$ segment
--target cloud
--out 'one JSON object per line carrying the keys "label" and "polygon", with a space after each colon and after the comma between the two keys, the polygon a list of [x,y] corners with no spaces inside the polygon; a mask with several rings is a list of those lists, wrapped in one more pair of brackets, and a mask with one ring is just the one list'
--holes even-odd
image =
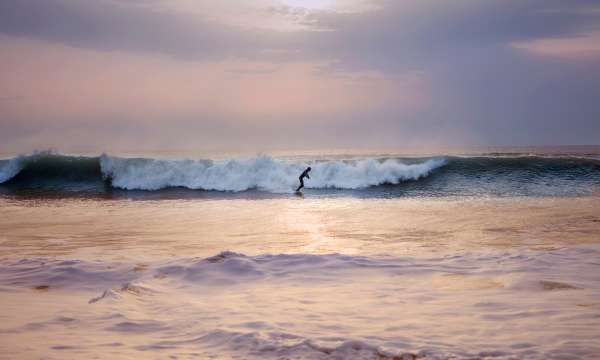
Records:
{"label": "cloud", "polygon": [[594,32],[575,37],[557,38],[543,38],[532,40],[512,43],[511,46],[517,49],[539,56],[545,56],[568,59],[600,58],[600,32]]}
{"label": "cloud", "polygon": [[213,62],[185,60],[165,56],[151,57],[123,52],[106,52],[77,48],[31,40],[25,41],[0,37],[0,68],[12,69],[2,77],[7,93],[4,99],[23,99],[4,109],[5,114],[12,110],[12,117],[31,118],[49,117],[59,119],[95,117],[99,114],[111,114],[133,119],[153,119],[157,117],[190,117],[196,114],[212,114],[218,112],[236,117],[256,120],[295,115],[335,114],[350,112],[358,108],[367,109],[391,102],[417,107],[424,102],[424,79],[418,74],[408,74],[402,77],[388,78],[373,72],[350,73],[343,76],[319,72],[320,63],[300,62],[271,63],[237,60]]}
{"label": "cloud", "polygon": [[[600,66],[597,58],[600,29],[600,9],[596,1],[574,0],[568,2],[556,0],[504,1],[365,0],[355,7],[298,9],[272,0],[249,1],[165,0],[5,0],[0,2],[0,77],[5,86],[0,95],[0,139],[5,147],[29,146],[79,141],[103,149],[102,143],[134,144],[142,137],[148,144],[190,146],[195,143],[261,146],[391,146],[410,143],[494,144],[513,145],[597,142],[600,137],[600,87]],[[85,135],[90,130],[103,136]]]}
{"label": "cloud", "polygon": [[[9,35],[27,36],[74,46],[105,50],[160,53],[177,57],[214,60],[238,58],[297,61],[317,58],[321,61],[331,61],[341,69],[365,68],[389,71],[422,68],[439,58],[467,52],[472,48],[500,46],[543,38],[577,36],[593,28],[600,28],[600,12],[593,11],[593,1],[575,0],[568,3],[556,0],[512,1],[485,1],[460,0],[451,3],[430,0],[418,1],[372,0],[358,11],[344,11],[297,8],[285,5],[267,6],[273,2],[261,1],[254,10],[238,5],[239,15],[226,17],[236,9],[235,1],[217,3],[200,0],[191,5],[181,1],[141,0],[136,1],[106,0],[90,1],[68,0],[5,0],[0,3],[0,32]],[[280,18],[303,27],[282,30],[261,26]],[[239,18],[253,19],[251,23]]]}
{"label": "cloud", "polygon": [[94,1],[64,0],[5,0],[0,3],[0,32],[9,35],[30,37],[80,47],[102,50],[118,50],[136,52],[145,52],[166,54],[177,57],[214,60],[219,59],[245,57],[256,57],[273,48],[278,48],[282,37],[278,32],[258,29],[251,29],[224,24],[201,14],[179,11],[175,8],[165,6],[164,2],[158,0],[127,2],[102,0]]}
{"label": "cloud", "polygon": [[403,108],[402,112],[417,111],[427,104],[427,80],[419,73],[390,77],[374,72],[354,72],[349,74],[325,73],[319,70],[322,64],[306,62],[269,63],[240,60],[210,62],[116,51],[110,52],[78,48],[36,40],[27,40],[0,36],[0,69],[11,69],[2,74],[3,91],[0,121],[0,142],[3,147],[36,148],[74,146],[93,146],[100,150],[107,150],[116,143],[141,146],[144,142],[185,147],[200,143],[205,147],[249,141],[255,144],[282,144],[312,132],[311,139],[323,137],[314,135],[315,131],[335,138],[335,128],[345,127],[355,112],[367,113],[384,106]]}
{"label": "cloud", "polygon": [[313,54],[336,60],[338,69],[375,68],[387,71],[401,71],[407,69],[422,69],[438,62],[462,56],[470,56],[471,52],[486,48],[503,47],[511,43],[550,37],[576,36],[593,28],[600,28],[600,13],[571,11],[590,5],[590,1],[573,1],[566,4],[560,1],[479,1],[461,0],[450,3],[441,1],[390,1],[383,0],[374,2],[377,6],[371,11],[355,13],[315,12],[314,27],[329,29],[333,31],[312,34],[307,46]]}

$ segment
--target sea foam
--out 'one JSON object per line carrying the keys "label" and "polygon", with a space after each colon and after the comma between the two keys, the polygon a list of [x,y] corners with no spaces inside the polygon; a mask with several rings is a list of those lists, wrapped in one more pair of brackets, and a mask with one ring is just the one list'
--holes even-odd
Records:
{"label": "sea foam", "polygon": [[226,191],[240,191],[255,189],[277,192],[290,192],[298,183],[298,175],[308,166],[312,166],[311,177],[305,186],[309,188],[359,189],[384,184],[397,184],[402,181],[419,179],[445,164],[445,159],[431,159],[415,164],[407,164],[395,159],[382,160],[368,159],[351,161],[326,161],[311,163],[276,160],[268,156],[261,156],[251,159],[214,161],[210,160],[181,160],[135,159],[121,158],[104,155],[100,159],[101,170],[104,176],[110,179],[114,187],[130,190],[155,190],[172,187],[183,187],[191,189]]}
{"label": "sea foam", "polygon": [[0,160],[0,194],[24,194],[39,192],[47,194],[85,193],[96,194],[110,193],[114,196],[125,196],[131,190],[145,190],[144,195],[136,192],[135,196],[147,196],[150,192],[179,188],[178,194],[188,196],[196,190],[233,193],[257,190],[264,193],[281,194],[292,193],[299,183],[298,177],[306,167],[311,166],[310,178],[305,181],[305,188],[318,190],[319,195],[340,195],[409,197],[414,196],[575,196],[595,194],[600,184],[600,161],[592,158],[521,156],[478,156],[470,157],[442,156],[418,158],[386,157],[367,157],[342,160],[334,157],[322,157],[287,159],[261,155],[253,158],[214,160],[209,159],[183,160],[144,158],[128,158],[105,155],[93,157],[66,155],[47,152],[39,152],[29,155]]}

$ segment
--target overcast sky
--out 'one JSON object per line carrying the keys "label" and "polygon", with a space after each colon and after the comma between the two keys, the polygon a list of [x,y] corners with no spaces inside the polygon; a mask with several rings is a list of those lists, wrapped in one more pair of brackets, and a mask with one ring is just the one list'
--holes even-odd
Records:
{"label": "overcast sky", "polygon": [[455,0],[101,0],[1,0],[0,5],[0,153],[21,152],[50,148],[70,152],[210,149],[267,151],[271,149],[360,148],[427,146],[600,144],[600,2],[577,0]]}

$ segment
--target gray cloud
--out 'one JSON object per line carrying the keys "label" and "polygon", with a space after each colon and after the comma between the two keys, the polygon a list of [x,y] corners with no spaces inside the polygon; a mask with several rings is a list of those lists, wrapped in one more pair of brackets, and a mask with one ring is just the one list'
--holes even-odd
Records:
{"label": "gray cloud", "polygon": [[600,13],[577,11],[572,10],[593,5],[592,1],[570,1],[567,6],[564,1],[453,1],[451,5],[442,1],[428,1],[412,2],[383,0],[377,2],[379,10],[366,13],[342,14],[330,12],[316,13],[315,26],[335,30],[316,34],[310,44],[314,53],[339,60],[336,66],[349,69],[370,67],[390,71],[411,68],[423,68],[433,63],[448,61],[486,48],[503,47],[512,42],[547,37],[565,37],[578,35],[588,30],[600,28]]}
{"label": "gray cloud", "polygon": [[[597,1],[585,0],[474,1],[462,0],[452,2],[427,0],[411,1],[374,0],[375,9],[366,12],[342,13],[331,11],[299,11],[277,7],[272,12],[290,17],[306,26],[325,31],[302,30],[281,32],[224,25],[198,15],[188,14],[165,8],[155,0],[121,1],[37,0],[2,0],[0,4],[0,34],[30,37],[87,48],[164,54],[179,57],[206,60],[218,60],[228,58],[247,58],[271,61],[310,60],[330,61],[325,72],[373,70],[392,75],[415,70],[424,72],[430,80],[430,107],[411,115],[403,114],[392,104],[376,109],[331,119],[300,119],[277,126],[271,121],[267,127],[241,125],[234,119],[224,119],[214,114],[201,114],[215,121],[205,121],[200,125],[190,120],[169,123],[169,139],[200,132],[211,138],[228,138],[231,143],[248,139],[263,144],[277,138],[278,143],[289,144],[301,137],[307,146],[361,144],[388,145],[428,139],[452,142],[468,141],[482,143],[519,145],[568,143],[572,144],[599,143],[600,133],[600,62],[596,59],[551,59],[532,55],[511,47],[510,43],[545,38],[568,38],[600,30],[600,13]],[[35,134],[37,123],[13,127],[20,133]],[[157,128],[146,132],[160,134],[166,132]],[[118,127],[116,121],[102,131]],[[4,119],[4,129],[12,126]]]}
{"label": "gray cloud", "polygon": [[58,0],[5,0],[0,3],[0,32],[9,35],[26,36],[73,46],[105,50],[117,50],[161,53],[178,57],[201,59],[218,59],[234,57],[255,57],[279,44],[282,36],[277,32],[254,29],[243,29],[211,21],[196,14],[192,15],[166,8],[157,1],[110,2],[104,1]]}
{"label": "gray cloud", "polygon": [[419,135],[422,139],[439,138],[439,134],[447,134],[446,139],[481,143],[522,144],[584,144],[597,143],[600,136],[600,104],[596,99],[600,98],[600,72],[600,59],[576,59],[566,60],[536,57],[513,48],[510,43],[545,38],[570,38],[600,29],[600,15],[597,2],[589,1],[556,1],[492,2],[458,1],[447,7],[441,1],[425,1],[414,7],[406,7],[406,2],[380,1],[380,11],[364,14],[342,15],[324,12],[317,26],[337,30],[324,33],[313,44],[315,53],[337,59],[330,70],[348,70],[375,69],[389,73],[410,70],[424,71],[432,79],[430,107],[412,119],[394,115],[393,109],[388,110],[383,128],[396,130],[390,133]]}
{"label": "gray cloud", "polygon": [[508,1],[484,1],[460,0],[449,3],[437,0],[409,1],[373,0],[376,10],[362,12],[308,11],[283,6],[269,9],[271,13],[279,14],[308,26],[331,31],[282,31],[241,28],[211,21],[197,14],[182,13],[165,7],[162,2],[155,0],[117,1],[45,0],[5,0],[0,3],[0,32],[10,35],[26,36],[78,46],[98,49],[154,52],[199,59],[213,59],[237,57],[270,59],[276,54],[303,59],[307,57],[337,61],[338,68],[367,68],[391,71],[418,67],[459,56],[474,49],[504,46],[511,42],[546,37],[565,37],[600,28],[600,12],[588,10],[597,6],[594,1],[586,0],[561,1],[555,0]]}

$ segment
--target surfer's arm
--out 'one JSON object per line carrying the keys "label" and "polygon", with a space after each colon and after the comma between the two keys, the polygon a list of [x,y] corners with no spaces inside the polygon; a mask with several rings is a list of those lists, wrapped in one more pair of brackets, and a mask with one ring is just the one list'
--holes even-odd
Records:
{"label": "surfer's arm", "polygon": [[306,176],[309,180],[310,178],[310,177],[307,172]]}

